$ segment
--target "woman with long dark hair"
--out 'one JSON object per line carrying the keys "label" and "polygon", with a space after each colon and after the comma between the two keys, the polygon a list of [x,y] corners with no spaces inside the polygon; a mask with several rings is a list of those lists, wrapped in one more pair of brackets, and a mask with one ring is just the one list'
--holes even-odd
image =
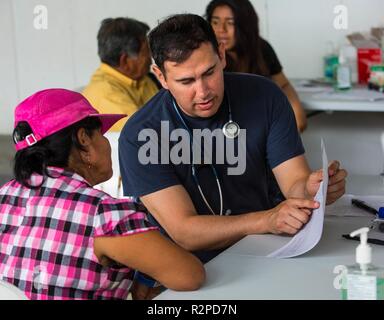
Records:
{"label": "woman with long dark hair", "polygon": [[257,13],[249,0],[212,0],[208,5],[206,9],[206,18],[211,24],[219,43],[225,44],[227,64],[225,71],[237,72],[252,73],[268,77],[276,83],[283,91],[291,103],[295,116],[297,125],[300,132],[304,131],[307,124],[306,115],[302,107],[297,94],[293,87],[282,71],[282,67],[275,52],[269,43],[260,36],[259,31],[259,21]]}

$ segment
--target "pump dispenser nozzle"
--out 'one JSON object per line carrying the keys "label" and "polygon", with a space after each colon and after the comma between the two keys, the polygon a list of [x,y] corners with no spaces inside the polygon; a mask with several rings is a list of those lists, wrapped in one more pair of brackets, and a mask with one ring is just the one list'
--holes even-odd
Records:
{"label": "pump dispenser nozzle", "polygon": [[370,264],[372,259],[372,248],[367,243],[369,229],[368,227],[364,227],[354,231],[349,235],[352,237],[356,237],[354,236],[360,235],[360,244],[357,246],[356,251],[356,262],[361,265],[359,266]]}

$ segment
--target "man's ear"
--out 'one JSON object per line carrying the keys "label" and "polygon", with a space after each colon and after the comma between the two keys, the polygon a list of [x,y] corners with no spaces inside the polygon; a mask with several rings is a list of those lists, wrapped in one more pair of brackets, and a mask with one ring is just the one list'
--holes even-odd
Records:
{"label": "man's ear", "polygon": [[120,55],[119,64],[119,68],[125,68],[127,64],[127,60],[128,58],[127,54],[124,53]]}
{"label": "man's ear", "polygon": [[133,64],[135,63],[135,59],[131,58],[125,53],[124,53],[120,55],[119,64],[118,70],[123,71],[124,74],[129,75],[130,75],[131,72],[133,68]]}
{"label": "man's ear", "polygon": [[225,48],[225,44],[221,42],[218,47],[220,61],[222,66],[222,68],[223,70],[226,66],[226,57]]}
{"label": "man's ear", "polygon": [[163,88],[168,90],[169,89],[166,81],[165,76],[158,66],[154,64],[153,66],[152,64],[152,70],[153,72],[156,76],[158,80],[161,84]]}

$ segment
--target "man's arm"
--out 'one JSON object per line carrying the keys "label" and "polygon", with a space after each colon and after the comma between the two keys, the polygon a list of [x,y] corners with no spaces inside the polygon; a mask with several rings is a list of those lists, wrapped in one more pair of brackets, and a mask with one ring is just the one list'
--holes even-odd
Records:
{"label": "man's arm", "polygon": [[[302,155],[288,160],[279,165],[272,170],[280,187],[284,195],[287,199],[294,198],[300,198],[313,199],[316,194],[323,179],[323,175],[322,170],[311,172],[304,156]],[[333,203],[345,193],[345,179],[347,175],[346,170],[340,168],[340,163],[337,161],[332,161],[328,167],[328,171],[329,179],[327,193],[327,204]]]}
{"label": "man's arm", "polygon": [[275,176],[280,188],[284,195],[287,199],[292,198],[310,198],[310,196],[306,193],[305,189],[305,185],[307,180],[311,173],[311,171],[305,158],[303,154],[290,159],[280,164],[272,170]]}
{"label": "man's arm", "polygon": [[[183,247],[191,251],[205,249],[214,249],[231,245],[247,234],[249,214],[234,216],[206,215],[198,215],[190,198],[184,187],[180,185],[176,185],[161,190],[142,197],[141,200],[146,207],[172,238],[176,242]],[[262,220],[264,216],[262,213],[257,220],[259,220],[260,230],[262,232]]]}
{"label": "man's arm", "polygon": [[[233,216],[207,215],[198,215],[190,198],[185,189],[180,185],[176,185],[141,197],[141,201],[153,215],[175,242],[186,249],[191,251],[204,249],[207,250],[220,248],[228,246],[236,242],[245,236],[250,234],[271,233],[286,233],[295,234],[308,220],[308,212],[312,209],[317,207],[317,203],[311,200],[305,200],[301,199],[289,200],[270,210],[254,212]],[[308,208],[307,213],[298,208]]]}

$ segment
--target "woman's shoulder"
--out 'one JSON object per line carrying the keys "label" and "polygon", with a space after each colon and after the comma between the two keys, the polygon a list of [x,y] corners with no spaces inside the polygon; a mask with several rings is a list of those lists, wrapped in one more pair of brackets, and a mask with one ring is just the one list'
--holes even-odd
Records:
{"label": "woman's shoulder", "polygon": [[27,188],[23,187],[19,182],[14,179],[13,179],[0,186],[0,197],[9,196],[20,196],[23,192],[21,191],[27,191]]}
{"label": "woman's shoulder", "polygon": [[266,63],[270,73],[270,75],[275,75],[281,72],[282,70],[282,66],[278,57],[274,49],[270,43],[266,40],[262,38],[260,38],[260,46],[263,57]]}
{"label": "woman's shoulder", "polygon": [[262,50],[270,50],[274,51],[274,50],[271,44],[265,39],[261,37],[260,38],[260,46]]}
{"label": "woman's shoulder", "polygon": [[95,236],[110,235],[123,235],[152,230],[157,230],[158,228],[151,225],[148,220],[147,211],[144,207],[129,199],[117,199],[109,197],[102,200],[100,203],[96,214],[94,226],[95,230]]}
{"label": "woman's shoulder", "polygon": [[0,186],[0,190],[6,189],[7,188],[11,186],[17,186],[21,185],[14,179],[12,179],[8,181],[7,182]]}
{"label": "woman's shoulder", "polygon": [[146,208],[142,205],[134,201],[131,197],[119,198],[115,198],[107,194],[100,190],[99,214],[108,211],[116,211],[128,213],[136,213],[138,212],[145,213],[147,212]]}

